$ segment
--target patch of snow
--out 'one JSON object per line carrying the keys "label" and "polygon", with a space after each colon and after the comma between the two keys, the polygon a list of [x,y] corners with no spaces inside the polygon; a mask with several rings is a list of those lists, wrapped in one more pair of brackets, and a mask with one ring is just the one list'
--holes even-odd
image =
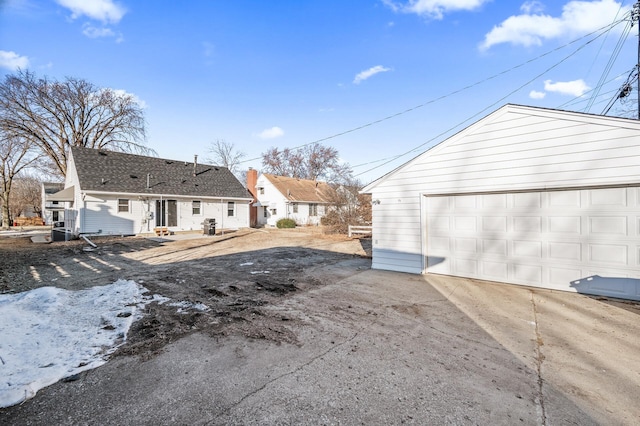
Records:
{"label": "patch of snow", "polygon": [[177,313],[185,313],[189,310],[196,310],[206,312],[210,310],[208,306],[202,303],[196,303],[185,301],[177,301],[179,302],[174,302],[167,304],[170,306],[178,307]]}
{"label": "patch of snow", "polygon": [[253,275],[258,274],[267,274],[271,273],[267,270],[263,270],[265,271],[252,271],[249,273]]}
{"label": "patch of snow", "polygon": [[38,390],[62,379],[105,364],[108,356],[125,342],[127,333],[132,323],[142,317],[142,310],[147,303],[160,300],[158,296],[144,295],[149,291],[133,281],[119,280],[113,284],[77,291],[70,291],[53,287],[44,287],[21,293],[0,295],[0,394],[0,408],[17,404],[34,396]]}
{"label": "patch of snow", "polygon": [[238,266],[251,266],[255,263],[253,262],[245,262],[247,263],[243,263]]}

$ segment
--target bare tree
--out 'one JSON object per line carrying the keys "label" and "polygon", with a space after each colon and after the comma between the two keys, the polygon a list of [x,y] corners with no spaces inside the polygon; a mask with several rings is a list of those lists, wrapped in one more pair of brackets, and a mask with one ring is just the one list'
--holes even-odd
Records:
{"label": "bare tree", "polygon": [[68,77],[61,81],[38,78],[32,72],[19,70],[15,75],[7,75],[0,85],[0,124],[6,132],[20,138],[33,141],[52,163],[52,168],[64,176],[66,175],[66,163],[70,146],[81,146],[127,152],[148,153],[153,151],[144,146],[145,136],[145,122],[142,108],[133,95],[111,89],[99,88],[84,79]]}
{"label": "bare tree", "polygon": [[38,156],[34,149],[34,146],[29,139],[19,137],[7,134],[4,129],[0,128],[0,177],[1,181],[0,200],[2,204],[2,228],[7,229],[11,226],[12,220],[10,207],[12,186],[15,178],[22,170],[35,164],[38,160]]}
{"label": "bare tree", "polygon": [[334,148],[324,146],[318,143],[313,143],[297,150],[285,149],[281,151],[277,148],[272,148],[262,154],[263,172],[303,179],[319,180],[323,180],[334,183],[341,183],[348,182],[351,178],[352,174],[349,165],[340,162],[338,151]]}
{"label": "bare tree", "polygon": [[23,173],[14,179],[12,186],[10,197],[10,208],[13,219],[24,212],[31,212],[38,216],[42,217],[42,197],[41,193],[42,187],[42,183],[37,177]]}
{"label": "bare tree", "polygon": [[336,188],[330,201],[332,208],[328,210],[327,214],[320,220],[325,227],[324,231],[327,233],[334,233],[347,234],[349,225],[369,225],[372,219],[371,198],[371,194],[360,194],[359,191],[362,187],[362,183],[357,180],[352,178],[339,185],[332,185]]}
{"label": "bare tree", "polygon": [[240,161],[247,155],[243,152],[235,149],[234,144],[218,138],[215,142],[212,142],[208,150],[211,156],[207,158],[207,161],[211,162],[217,165],[223,166],[229,169],[233,174],[237,176],[242,173],[239,170]]}

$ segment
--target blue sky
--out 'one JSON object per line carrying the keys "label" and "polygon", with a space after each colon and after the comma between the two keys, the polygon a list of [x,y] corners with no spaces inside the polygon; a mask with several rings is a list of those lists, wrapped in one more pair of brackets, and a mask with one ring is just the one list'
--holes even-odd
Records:
{"label": "blue sky", "polygon": [[637,25],[625,36],[625,21],[605,30],[627,15],[635,0],[562,1],[436,0],[213,1],[65,0],[0,0],[0,76],[22,67],[49,78],[81,77],[99,86],[123,90],[136,96],[145,108],[148,145],[162,157],[181,160],[206,159],[211,142],[222,138],[247,154],[245,166],[260,169],[260,155],[271,147],[290,148],[317,141],[335,148],[365,184],[404,163],[437,142],[508,103],[601,113],[637,62]]}

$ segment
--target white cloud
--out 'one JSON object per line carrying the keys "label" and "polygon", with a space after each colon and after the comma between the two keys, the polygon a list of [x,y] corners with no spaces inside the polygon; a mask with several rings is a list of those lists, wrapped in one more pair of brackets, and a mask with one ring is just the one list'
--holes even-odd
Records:
{"label": "white cloud", "polygon": [[262,131],[261,133],[257,134],[258,137],[262,139],[274,139],[280,137],[284,135],[284,131],[279,127],[276,126],[269,128]]}
{"label": "white cloud", "polygon": [[387,68],[380,65],[377,65],[361,72],[356,75],[353,81],[354,84],[358,84],[374,75],[382,72],[386,72],[391,70],[391,68]]}
{"label": "white cloud", "polygon": [[109,37],[115,37],[116,35],[112,29],[106,27],[98,28],[87,23],[83,25],[83,34],[90,38]]}
{"label": "white cloud", "polygon": [[547,92],[553,92],[565,95],[569,95],[577,97],[582,95],[591,89],[582,79],[572,81],[564,82],[552,82],[551,80],[547,80],[544,82],[545,86],[544,87]]}
{"label": "white cloud", "polygon": [[123,97],[129,97],[135,102],[143,109],[147,108],[147,105],[145,101],[141,99],[136,95],[128,92],[122,89],[112,89],[113,93],[118,96]]}
{"label": "white cloud", "polygon": [[8,51],[0,50],[0,67],[5,68],[12,70],[16,70],[19,68],[23,69],[29,67],[29,59],[25,56],[21,56],[16,53],[12,51]]}
{"label": "white cloud", "polygon": [[106,23],[118,23],[126,13],[126,9],[122,6],[113,2],[113,0],[56,0],[58,4],[68,9],[72,12],[71,18],[76,19],[83,16]]}
{"label": "white cloud", "polygon": [[534,2],[527,2],[522,7],[523,14],[509,17],[486,34],[483,43],[479,46],[483,51],[495,45],[503,43],[510,43],[514,45],[531,46],[541,45],[544,40],[569,36],[573,36],[585,34],[611,24],[616,18],[620,18],[630,10],[630,6],[623,6],[614,0],[582,1],[569,1],[563,6],[562,14],[558,17],[542,14],[542,7],[540,3]]}
{"label": "white cloud", "polygon": [[533,90],[529,93],[529,97],[532,99],[543,99],[546,95],[546,93]]}
{"label": "white cloud", "polygon": [[544,6],[543,4],[539,2],[534,0],[535,1],[528,1],[523,4],[520,8],[521,11],[525,14],[540,13],[544,10]]}
{"label": "white cloud", "polygon": [[442,20],[445,13],[459,11],[469,11],[477,9],[491,0],[409,0],[405,2],[401,2],[392,0],[382,0],[384,4],[391,8],[394,12],[413,13],[425,17],[433,19]]}

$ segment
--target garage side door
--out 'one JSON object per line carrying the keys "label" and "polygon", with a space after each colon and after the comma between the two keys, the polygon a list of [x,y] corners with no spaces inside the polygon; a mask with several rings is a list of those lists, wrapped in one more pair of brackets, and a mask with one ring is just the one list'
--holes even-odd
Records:
{"label": "garage side door", "polygon": [[640,187],[515,193],[441,196],[427,196],[425,204],[426,216],[426,272],[496,281],[592,294],[640,300]]}

